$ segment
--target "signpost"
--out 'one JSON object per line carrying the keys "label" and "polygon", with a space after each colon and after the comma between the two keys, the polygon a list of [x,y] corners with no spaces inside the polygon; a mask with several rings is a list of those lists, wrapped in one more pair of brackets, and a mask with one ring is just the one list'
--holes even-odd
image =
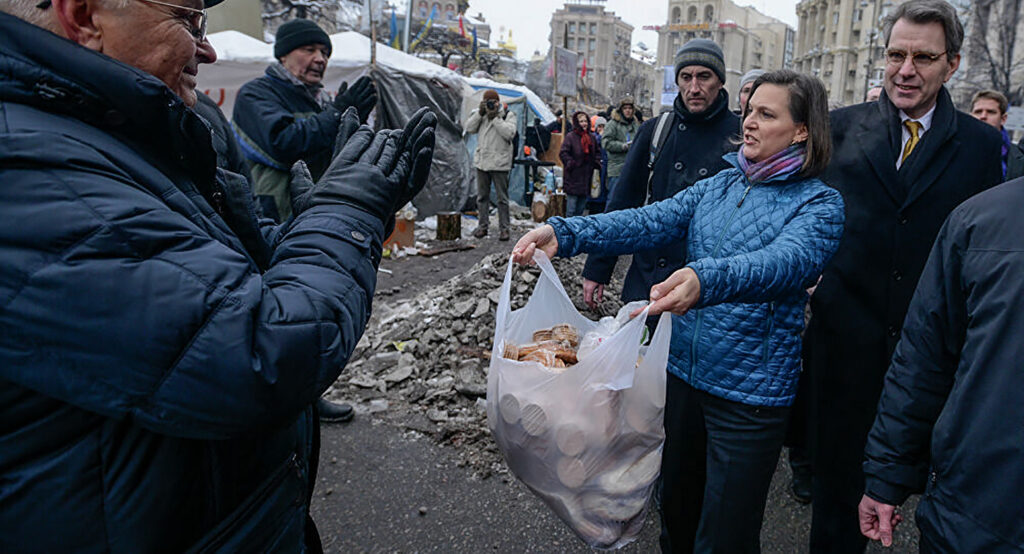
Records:
{"label": "signpost", "polygon": [[568,112],[568,97],[577,95],[576,78],[576,71],[578,56],[575,52],[568,50],[568,24],[565,24],[563,34],[563,47],[554,46],[553,50],[554,76],[554,94],[562,96],[563,102],[562,131],[563,137],[570,127],[567,123],[570,119]]}

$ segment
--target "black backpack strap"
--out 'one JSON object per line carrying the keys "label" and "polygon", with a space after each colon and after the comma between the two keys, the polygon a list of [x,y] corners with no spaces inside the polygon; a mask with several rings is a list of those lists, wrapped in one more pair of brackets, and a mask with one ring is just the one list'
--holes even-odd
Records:
{"label": "black backpack strap", "polygon": [[668,133],[668,121],[673,116],[673,112],[669,111],[660,115],[656,124],[649,150],[647,196],[644,204],[650,203],[650,199],[653,193],[652,186],[654,166],[667,139]]}

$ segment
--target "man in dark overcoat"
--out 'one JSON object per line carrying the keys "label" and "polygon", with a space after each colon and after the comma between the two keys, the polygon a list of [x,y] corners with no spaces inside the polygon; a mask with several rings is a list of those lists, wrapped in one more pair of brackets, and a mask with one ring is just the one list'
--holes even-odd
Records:
{"label": "man in dark overcoat", "polygon": [[810,439],[815,472],[811,552],[862,552],[866,541],[858,529],[857,507],[864,489],[863,459],[866,437],[874,419],[882,385],[908,306],[932,244],[946,216],[961,202],[1001,181],[1000,137],[992,128],[955,109],[944,85],[959,66],[963,29],[952,6],[942,0],[912,0],[895,8],[885,21],[884,34],[886,41],[884,91],[878,101],[832,111],[833,160],[823,179],[842,192],[847,210],[844,238],[811,300],[813,315],[805,338],[806,366],[812,381],[812,427]]}
{"label": "man in dark overcoat", "polygon": [[[726,73],[723,52],[718,45],[708,39],[694,39],[683,45],[675,55],[675,74],[679,90],[671,114],[651,118],[641,125],[627,155],[618,180],[609,195],[606,212],[637,207],[671,197],[698,181],[712,176],[729,166],[721,156],[737,149],[739,144],[731,141],[740,131],[740,118],[729,110],[728,95],[724,88]],[[685,264],[687,248],[681,243],[678,248],[672,250],[654,249],[634,253],[623,287],[622,296],[623,301],[647,300],[652,285],[662,281]],[[584,300],[592,307],[601,301],[604,285],[609,282],[617,260],[615,256],[589,256],[583,272]],[[656,128],[662,117],[667,117],[663,131],[665,137],[652,160],[652,145]]]}

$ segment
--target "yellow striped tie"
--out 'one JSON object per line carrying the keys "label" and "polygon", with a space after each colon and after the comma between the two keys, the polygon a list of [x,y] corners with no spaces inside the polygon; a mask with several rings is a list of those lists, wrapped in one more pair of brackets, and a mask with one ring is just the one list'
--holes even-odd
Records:
{"label": "yellow striped tie", "polygon": [[919,122],[911,120],[905,120],[904,124],[907,128],[911,136],[904,147],[901,160],[901,165],[911,153],[919,141],[919,130],[923,125]]}

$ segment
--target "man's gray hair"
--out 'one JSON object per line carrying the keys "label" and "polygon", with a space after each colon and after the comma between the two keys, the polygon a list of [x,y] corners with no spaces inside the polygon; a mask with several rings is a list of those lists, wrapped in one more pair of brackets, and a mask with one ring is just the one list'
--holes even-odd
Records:
{"label": "man's gray hair", "polygon": [[945,39],[945,49],[947,56],[951,58],[959,53],[964,40],[964,29],[953,6],[944,0],[911,0],[897,6],[893,11],[886,16],[883,22],[883,32],[886,46],[888,46],[892,29],[896,22],[902,19],[918,24],[937,22],[943,26]]}
{"label": "man's gray hair", "polygon": [[56,33],[58,25],[52,16],[50,9],[44,10],[37,7],[39,0],[0,0],[0,11],[42,28],[49,30]]}

